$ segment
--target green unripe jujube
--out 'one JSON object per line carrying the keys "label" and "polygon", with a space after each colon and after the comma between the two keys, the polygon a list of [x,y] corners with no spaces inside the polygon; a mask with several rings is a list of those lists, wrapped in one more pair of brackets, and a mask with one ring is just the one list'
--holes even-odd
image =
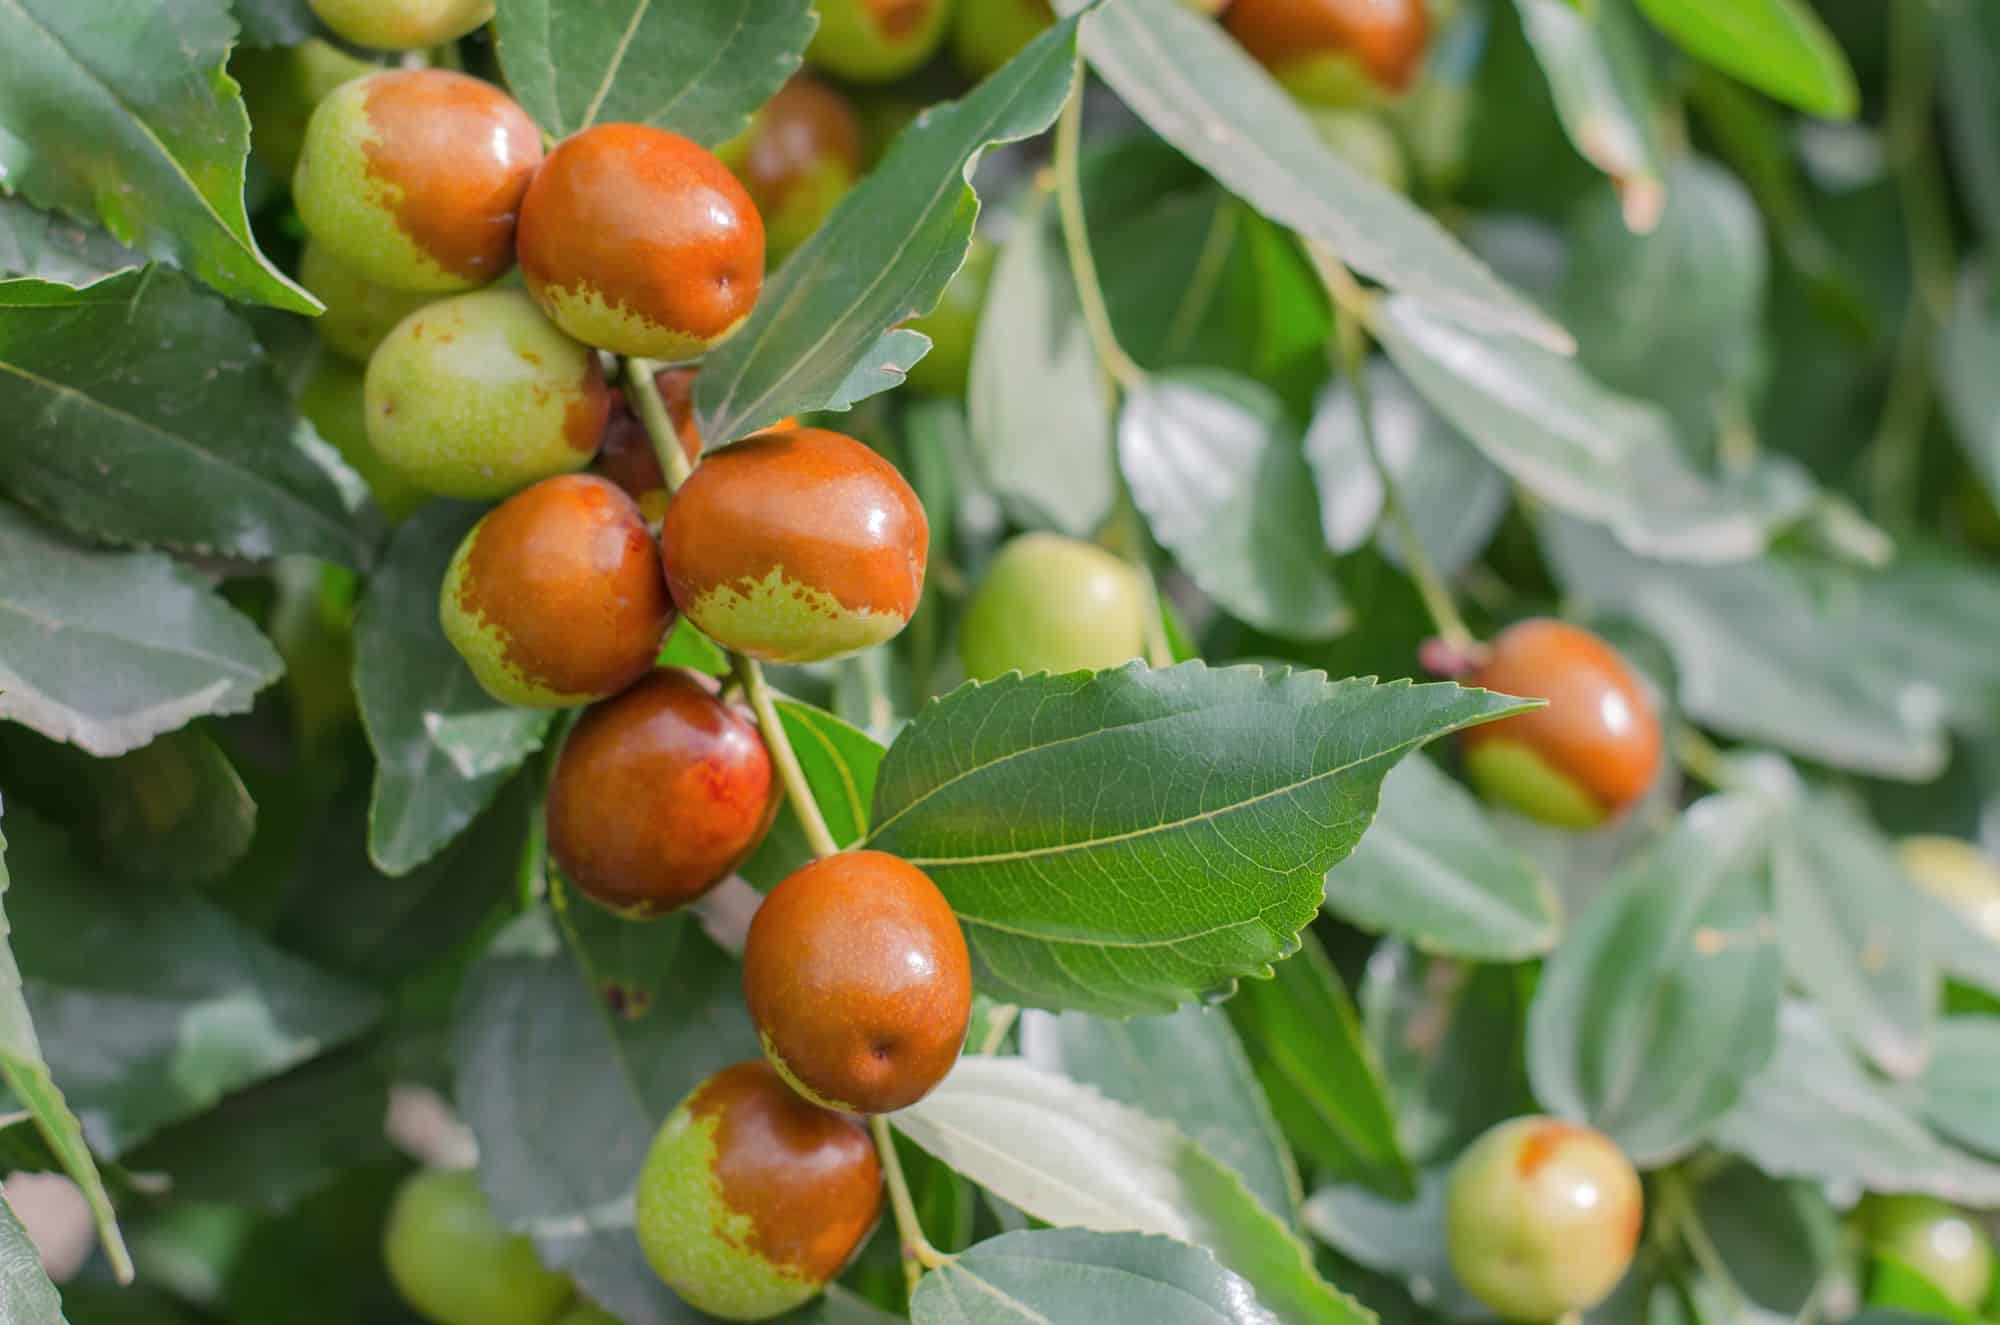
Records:
{"label": "green unripe jujube", "polygon": [[323,440],[335,447],[366,484],[375,502],[392,524],[403,520],[430,496],[381,459],[367,435],[364,376],[360,367],[324,350],[318,356],[298,395],[299,410]]}
{"label": "green unripe jujube", "polygon": [[299,281],[325,305],[325,310],[313,323],[324,344],[355,362],[365,364],[387,334],[410,313],[437,299],[435,294],[398,290],[371,282],[327,252],[324,247],[308,239],[300,259]]}
{"label": "green unripe jujube", "polygon": [[573,1296],[569,1279],[542,1267],[528,1238],[508,1232],[493,1215],[471,1170],[428,1170],[407,1179],[393,1200],[384,1229],[384,1258],[398,1292],[419,1314],[439,1325],[547,1325]]}
{"label": "green unripe jujube", "polygon": [[866,83],[888,82],[913,71],[935,53],[943,41],[951,15],[951,0],[818,0],[819,27],[806,53],[809,63],[844,80]]}
{"label": "green unripe jujube", "polygon": [[960,651],[968,676],[984,681],[1008,672],[1098,670],[1119,665],[1143,654],[1148,606],[1144,589],[1131,567],[1103,548],[1053,533],[1040,532],[1021,535],[999,550],[974,596],[961,626]]}
{"label": "green unripe jujube", "polygon": [[1940,1200],[1922,1194],[1872,1195],[1859,1207],[1859,1218],[1872,1246],[1906,1264],[1962,1309],[1976,1312],[1991,1288],[1995,1267],[1994,1249],[1985,1232],[1969,1216]]}

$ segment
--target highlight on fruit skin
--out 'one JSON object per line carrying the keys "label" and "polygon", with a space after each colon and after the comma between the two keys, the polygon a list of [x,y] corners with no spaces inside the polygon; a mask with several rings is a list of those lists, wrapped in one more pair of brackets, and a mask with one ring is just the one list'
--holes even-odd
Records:
{"label": "highlight on fruit skin", "polygon": [[596,355],[551,325],[522,290],[501,288],[441,299],[410,314],[386,337],[369,361],[366,376],[367,435],[382,460],[419,487],[439,495],[470,499],[500,498],[538,480],[584,468],[594,456],[612,405],[612,397]]}
{"label": "highlight on fruit skin", "polygon": [[951,0],[816,0],[820,24],[806,52],[809,64],[846,81],[861,83],[887,83],[913,71],[933,55],[943,42],[951,15]]}
{"label": "highlight on fruit skin", "polygon": [[453,554],[440,591],[440,620],[445,633],[487,693],[502,702],[527,707],[565,707],[618,693],[651,669],[674,617],[654,543],[634,501],[611,482],[588,474],[548,478],[518,493],[480,519]]}
{"label": "highlight on fruit skin", "polygon": [[1552,619],[1538,618],[1511,625],[1490,643],[1490,658],[1465,683],[1502,693],[1548,700],[1547,707],[1472,728],[1460,734],[1469,777],[1482,794],[1542,821],[1578,829],[1594,828],[1640,799],[1651,785],[1660,763],[1662,740],[1659,718],[1645,686],[1618,652],[1593,632]]}
{"label": "highlight on fruit skin", "polygon": [[328,252],[364,279],[396,289],[440,293],[472,289],[493,282],[512,265],[517,216],[543,155],[539,130],[512,98],[486,82],[444,69],[385,70],[342,84],[325,97],[311,115],[293,182],[293,198],[305,228]]}
{"label": "highlight on fruit skin", "polygon": [[313,12],[334,33],[358,45],[385,50],[416,50],[442,45],[465,35],[494,17],[494,0],[308,0]]}
{"label": "highlight on fruit skin", "polygon": [[1447,1247],[1453,1272],[1467,1290],[1509,1321],[1553,1321],[1567,1313],[1591,1309],[1611,1293],[1631,1263],[1644,1218],[1641,1182],[1629,1160],[1609,1138],[1589,1127],[1539,1115],[1500,1122],[1477,1139],[1454,1164],[1448,1182],[1446,1200]]}
{"label": "highlight on fruit skin", "polygon": [[790,663],[831,659],[885,642],[901,631],[920,602],[928,551],[928,525],[920,500],[893,465],[856,440],[824,429],[800,428],[760,433],[707,454],[666,510],[661,540],[669,586],[682,613],[719,645],[764,661]]}
{"label": "highlight on fruit skin", "polygon": [[1908,837],[1899,844],[1898,855],[1904,871],[1920,888],[1957,911],[1976,931],[2000,945],[2000,862],[1970,842],[1940,835],[1921,834]]}
{"label": "highlight on fruit skin", "polygon": [[847,1112],[887,1113],[913,1105],[932,1090],[956,1063],[969,1022],[972,996],[970,960],[961,927],[947,900],[923,872],[894,854],[856,849],[811,862],[784,879],[765,899],[752,920],[744,948],[744,996],[769,1061],[793,1088],[815,1103]]}
{"label": "highlight on fruit skin", "polygon": [[436,1325],[540,1325],[553,1317],[573,1296],[570,1280],[543,1267],[529,1238],[508,1231],[494,1216],[472,1170],[424,1170],[405,1179],[393,1199],[383,1230],[383,1255],[392,1282],[407,1304]]}
{"label": "highlight on fruit skin", "polygon": [[1036,531],[1014,537],[994,556],[970,600],[960,626],[959,652],[968,678],[985,681],[1015,670],[1025,673],[1099,670],[1117,666],[1143,655],[1149,602],[1133,568],[1101,546],[1050,532]]}
{"label": "highlight on fruit skin", "polygon": [[1873,1250],[1893,1257],[1919,1274],[1961,1310],[1976,1313],[1992,1288],[1995,1271],[1995,1252],[1990,1238],[1974,1219],[1938,1198],[1917,1194],[1877,1194],[1868,1196],[1857,1209],[1857,1219]]}
{"label": "highlight on fruit skin", "polygon": [[713,682],[678,668],[654,670],[622,693],[591,707],[572,730],[557,759],[545,807],[549,850],[563,878],[595,902],[632,919],[656,917],[696,900],[726,878],[760,844],[779,808],[779,786],[767,748],[747,711],[718,699]]}
{"label": "highlight on fruit skin", "polygon": [[733,334],[749,316],[763,284],[766,238],[763,220],[751,196],[722,162],[701,146],[676,134],[638,124],[610,123],[587,128],[559,143],[536,173],[523,201],[517,247],[528,289],[550,318],[568,334],[589,345],[621,354],[666,360],[696,358]]}
{"label": "highlight on fruit skin", "polygon": [[853,105],[841,91],[807,73],[795,74],[755,115],[744,133],[717,149],[717,156],[740,178],[766,225],[767,260],[774,265],[808,240],[863,174],[867,148],[862,123]]}
{"label": "highlight on fruit skin", "polygon": [[1226,30],[1298,98],[1323,105],[1350,106],[1377,104],[1410,90],[1421,72],[1433,29],[1427,0],[1232,0],[1221,16]]}
{"label": "highlight on fruit skin", "polygon": [[726,1320],[768,1320],[808,1301],[844,1270],[880,1219],[883,1197],[880,1163],[867,1132],[854,1120],[820,1108],[799,1097],[760,1059],[722,1069],[694,1089],[670,1115],[650,1146],[636,1186],[637,1236],[646,1260],[665,1283],[691,1305]]}
{"label": "highlight on fruit skin", "polygon": [[308,239],[300,257],[299,280],[326,308],[312,323],[323,344],[356,363],[365,364],[386,337],[406,316],[439,297],[427,292],[401,290],[371,282],[333,256],[318,242]]}

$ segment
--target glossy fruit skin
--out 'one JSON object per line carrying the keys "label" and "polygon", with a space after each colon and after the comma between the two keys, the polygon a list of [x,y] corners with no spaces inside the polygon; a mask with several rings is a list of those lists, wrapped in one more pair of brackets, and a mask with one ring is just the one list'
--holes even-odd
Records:
{"label": "glossy fruit skin", "polygon": [[244,103],[252,121],[252,152],[278,180],[289,182],[296,167],[312,112],[321,100],[342,84],[378,71],[380,67],[352,55],[317,37],[295,46],[260,48],[238,46],[231,54],[228,68],[240,85]]}
{"label": "glossy fruit skin", "polygon": [[648,1262],[670,1288],[698,1309],[732,1320],[764,1320],[781,1314],[816,1296],[851,1260],[880,1218],[883,1198],[879,1160],[866,1132],[856,1121],[819,1108],[795,1094],[766,1063],[757,1059],[722,1069],[702,1083],[672,1112],[651,1145],[637,1184],[637,1236]]}
{"label": "glossy fruit skin", "polygon": [[1298,98],[1320,104],[1342,106],[1376,104],[1410,89],[1421,70],[1432,30],[1426,0],[1233,0],[1221,17],[1226,29]]}
{"label": "glossy fruit skin", "polygon": [[899,633],[919,604],[927,560],[929,527],[920,501],[895,467],[854,439],[820,428],[764,432],[708,453],[671,503],[660,531],[668,581],[679,609],[717,643],[767,662],[796,663],[839,657],[884,642]]}
{"label": "glossy fruit skin", "polygon": [[1096,545],[1045,531],[1018,535],[997,553],[973,595],[961,625],[959,645],[967,676],[986,681],[1009,672],[1066,672],[1112,668],[1144,654],[1147,607],[1145,591],[1131,568],[1115,555]]}
{"label": "glossy fruit skin", "polygon": [[610,412],[612,395],[595,355],[548,323],[523,291],[498,288],[444,299],[418,310],[396,326],[369,361],[366,377],[368,436],[381,457],[412,483],[436,494],[472,500],[502,497],[543,478],[583,468],[592,458]]}
{"label": "glossy fruit skin", "polygon": [[357,45],[386,50],[416,50],[440,45],[464,36],[492,18],[494,11],[493,0],[308,0],[313,12],[336,34]]}
{"label": "glossy fruit skin", "polygon": [[859,178],[865,166],[866,146],[861,120],[848,97],[826,83],[803,73],[795,75],[755,114],[746,132],[717,150],[718,157],[739,177],[758,209],[766,227],[767,261],[773,266],[809,239]]}
{"label": "glossy fruit skin", "polygon": [[571,1281],[542,1267],[528,1238],[509,1233],[492,1214],[473,1172],[466,1170],[426,1170],[407,1178],[394,1198],[384,1227],[384,1257],[397,1292],[420,1314],[439,1325],[545,1325],[572,1297]]}
{"label": "glossy fruit skin", "polygon": [[[643,516],[655,524],[663,518],[671,496],[645,426],[622,396],[615,398],[592,470],[616,483],[639,503]],[[685,456],[691,465],[699,460],[703,446],[692,397],[697,368],[671,367],[655,371],[655,384]],[[798,427],[797,418],[786,418],[767,431]]]}
{"label": "glossy fruit skin", "polygon": [[556,324],[581,341],[616,353],[662,359],[697,357],[732,334],[750,314],[762,285],[766,237],[761,214],[743,186],[713,154],[684,137],[646,126],[616,123],[589,128],[559,143],[538,172],[522,206],[517,250],[529,290]]}
{"label": "glossy fruit skin", "polygon": [[1467,683],[1506,694],[1549,700],[1545,708],[1467,730],[1461,737],[1469,775],[1483,794],[1541,820],[1572,828],[1593,828],[1641,798],[1653,782],[1662,751],[1659,719],[1643,684],[1618,653],[1591,631],[1550,619],[1529,619],[1508,628],[1491,642],[1491,658]]}
{"label": "glossy fruit skin", "polygon": [[967,389],[978,324],[997,251],[991,243],[975,235],[963,265],[948,284],[936,309],[903,325],[931,337],[933,348],[910,369],[906,382],[920,393],[961,396]]}
{"label": "glossy fruit skin", "polygon": [[299,281],[325,305],[325,310],[313,323],[323,343],[356,363],[365,364],[393,328],[409,314],[435,300],[434,294],[393,289],[367,280],[326,251],[317,241],[307,240],[300,259]]}
{"label": "glossy fruit skin", "polygon": [[1545,1117],[1524,1117],[1500,1123],[1481,1136],[1453,1165],[1447,1189],[1447,1241],[1452,1269],[1464,1287],[1508,1321],[1552,1321],[1570,1311],[1592,1308],[1610,1293],[1630,1265],[1644,1218],[1640,1178],[1622,1152],[1606,1137],[1590,1128]]}
{"label": "glossy fruit skin", "polygon": [[399,523],[431,496],[382,460],[367,436],[364,377],[361,368],[329,352],[320,353],[299,393],[298,408],[322,439],[332,445],[365,482],[373,499],[390,523]]}
{"label": "glossy fruit skin", "polygon": [[846,1112],[886,1113],[910,1106],[929,1093],[957,1062],[971,1012],[971,962],[959,922],[942,894],[924,873],[896,855],[857,849],[814,861],[785,878],[765,899],[752,920],[744,948],[743,993],[768,1059],[791,1086],[813,1102]]}
{"label": "glossy fruit skin", "polygon": [[517,215],[543,154],[538,129],[520,107],[493,85],[455,72],[427,69],[382,71],[337,87],[312,113],[293,183],[294,200],[306,229],[327,251],[367,280],[396,289],[442,293],[480,287],[501,276],[512,263]]}
{"label": "glossy fruit skin", "polygon": [[486,691],[499,701],[525,707],[565,707],[615,694],[645,674],[653,665],[674,617],[655,547],[635,502],[608,480],[588,475],[565,475],[544,480],[518,493],[484,516],[464,538],[448,567],[440,592],[440,619],[445,633]]}
{"label": "glossy fruit skin", "polygon": [[545,809],[550,851],[565,878],[598,903],[634,919],[660,915],[693,901],[720,882],[757,847],[775,816],[781,795],[768,752],[748,712],[720,701],[705,681],[679,668],[655,670],[623,693],[590,708],[569,735],[556,764]]}
{"label": "glossy fruit skin", "polygon": [[1921,1194],[1871,1195],[1862,1204],[1857,1213],[1872,1246],[1914,1269],[1960,1308],[1976,1313],[1992,1286],[1996,1257],[1990,1239],[1973,1219],[1941,1200]]}
{"label": "glossy fruit skin", "polygon": [[807,51],[807,60],[815,67],[845,80],[861,83],[887,83],[908,74],[929,59],[942,44],[951,16],[952,0],[816,0],[821,23]]}
{"label": "glossy fruit skin", "polygon": [[1043,31],[1054,24],[1054,12],[1048,0],[959,0],[951,35],[952,53],[959,67],[971,78],[983,79],[1001,67]]}
{"label": "glossy fruit skin", "polygon": [[2000,864],[1971,843],[1938,835],[1915,835],[1899,843],[1899,856],[1904,870],[1913,882],[1963,915],[1975,930],[2000,945]]}

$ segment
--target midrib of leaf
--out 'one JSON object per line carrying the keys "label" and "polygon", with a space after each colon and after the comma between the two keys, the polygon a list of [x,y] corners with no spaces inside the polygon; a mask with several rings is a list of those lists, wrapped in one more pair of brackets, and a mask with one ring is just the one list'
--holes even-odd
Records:
{"label": "midrib of leaf", "polygon": [[0,614],[10,614],[20,617],[37,626],[81,635],[89,639],[107,641],[148,653],[176,659],[196,659],[213,664],[218,668],[248,681],[259,680],[259,672],[243,668],[239,661],[191,648],[171,648],[113,633],[106,629],[42,616],[27,610],[11,600],[0,598]]}
{"label": "midrib of leaf", "polygon": [[854,821],[866,836],[867,807],[862,803],[858,788],[853,779],[851,769],[835,744],[804,705],[791,704],[787,709],[825,752],[836,770]]}
{"label": "midrib of leaf", "polygon": [[1168,360],[1182,354],[1214,300],[1239,226],[1237,214],[1229,194],[1217,193],[1211,213],[1211,218],[1193,273],[1170,322],[1161,353]]}
{"label": "midrib of leaf", "polygon": [[[586,128],[594,123],[596,116],[609,93],[617,73],[622,67],[631,43],[646,14],[650,11],[651,0],[637,0],[632,12],[632,16],[621,36],[612,58],[608,61],[597,89],[587,106],[578,128]],[[558,0],[549,0],[551,14]],[[712,60],[708,68],[715,67]]]}
{"label": "midrib of leaf", "polygon": [[976,1289],[988,1295],[1041,1325],[1056,1325],[1053,1321],[977,1274],[958,1265],[948,1267]]}
{"label": "midrib of leaf", "polygon": [[[1463,911],[1489,924],[1518,924],[1522,917],[1448,861],[1400,832],[1392,830],[1383,833],[1379,847],[1399,859],[1408,870],[1440,886],[1439,890]],[[1378,832],[1389,827],[1378,818],[1375,828]],[[1546,922],[1548,912],[1542,911],[1537,918]],[[1543,901],[1547,901],[1546,891],[1537,888]]]}

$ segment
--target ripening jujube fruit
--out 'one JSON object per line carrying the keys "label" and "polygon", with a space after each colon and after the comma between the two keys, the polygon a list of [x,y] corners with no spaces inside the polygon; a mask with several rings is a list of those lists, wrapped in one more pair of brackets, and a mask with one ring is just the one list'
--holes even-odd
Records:
{"label": "ripening jujube fruit", "polygon": [[494,0],[308,0],[313,12],[336,34],[358,45],[384,50],[416,50],[442,45],[469,33],[493,17]]}
{"label": "ripening jujube fruit", "polygon": [[951,33],[952,55],[966,74],[980,80],[997,70],[1054,22],[1054,12],[1049,0],[958,0]]}
{"label": "ripening jujube fruit", "polygon": [[660,538],[668,579],[676,604],[698,629],[725,647],[771,663],[798,663],[839,657],[884,642],[899,633],[919,605],[928,553],[928,525],[920,500],[894,466],[858,441],[823,429],[799,428],[761,433],[708,453],[670,503]]}
{"label": "ripening jujube fruit", "polygon": [[933,55],[942,42],[951,13],[950,0],[817,0],[818,28],[806,53],[812,65],[843,79],[864,83],[889,82],[911,72]]}
{"label": "ripening jujube fruit", "polygon": [[252,152],[278,180],[289,182],[295,170],[312,112],[325,97],[342,84],[378,71],[381,67],[350,54],[320,38],[310,38],[299,45],[286,47],[237,47],[230,55],[228,70],[240,85],[243,102],[252,124]]}
{"label": "ripening jujube fruit", "polygon": [[366,376],[368,436],[382,458],[412,482],[435,494],[470,499],[500,498],[540,479],[584,468],[595,454],[613,400],[596,355],[551,325],[522,290],[502,288],[457,296],[426,305],[400,322],[370,358]]}
{"label": "ripening jujube fruit", "polygon": [[1320,104],[1345,106],[1373,104],[1409,89],[1420,72],[1432,32],[1427,0],[1232,0],[1221,19],[1235,39],[1297,97]]}
{"label": "ripening jujube fruit", "polygon": [[567,475],[536,482],[486,514],[463,539],[447,569],[440,594],[440,618],[445,633],[487,693],[503,702],[528,707],[564,707],[618,693],[651,668],[674,616],[657,552],[635,502],[608,480],[588,475]]}
{"label": "ripening jujube fruit", "polygon": [[885,1113],[907,1107],[928,1094],[955,1064],[969,1023],[972,991],[969,955],[959,922],[942,894],[924,873],[894,854],[858,849],[814,861],[791,874],[768,895],[754,915],[744,947],[744,996],[768,1059],[793,1087],[818,1104],[848,1112]]}
{"label": "ripening jujube fruit", "polygon": [[865,140],[860,118],[844,93],[804,73],[793,76],[754,116],[748,130],[716,150],[719,158],[740,178],[759,211],[765,227],[768,260],[775,264],[809,239],[861,175],[865,165]]}
{"label": "ripening jujube fruit", "polygon": [[555,322],[579,341],[621,354],[672,360],[696,357],[731,335],[749,315],[763,283],[766,232],[759,211],[744,187],[712,153],[682,136],[638,124],[612,123],[586,129],[557,144],[537,172],[522,205],[516,248],[528,289]]}
{"label": "ripening jujube fruit", "polygon": [[921,392],[938,395],[963,395],[967,388],[978,324],[997,251],[993,244],[975,235],[965,260],[946,287],[937,306],[931,312],[902,324],[930,337],[933,347],[909,369],[907,385]]}
{"label": "ripening jujube fruit", "polygon": [[1920,887],[1961,914],[1977,932],[2000,945],[2000,863],[1971,843],[1939,835],[1914,835],[1899,843],[1899,857],[1905,873]]}
{"label": "ripening jujube fruit", "polygon": [[813,1298],[849,1264],[880,1218],[883,1196],[879,1159],[867,1133],[856,1121],[813,1105],[793,1092],[765,1062],[756,1059],[720,1070],[694,1089],[674,1110],[652,1142],[637,1182],[637,1238],[650,1265],[668,1286],[695,1308],[732,1320],[763,1320],[782,1314]]}
{"label": "ripening jujube fruit", "polygon": [[594,901],[632,918],[657,916],[691,902],[721,881],[757,847],[776,814],[780,794],[769,754],[749,713],[718,698],[707,680],[680,669],[660,669],[585,713],[564,743],[551,782],[545,811],[550,852],[565,878]]}
{"label": "ripening jujube fruit", "polygon": [[340,85],[312,113],[293,183],[294,200],[305,228],[327,251],[367,280],[399,289],[440,293],[477,288],[501,276],[512,263],[517,215],[543,155],[539,131],[524,111],[498,88],[475,78],[441,69],[383,71]]}
{"label": "ripening jujube fruit", "polygon": [[1147,610],[1146,594],[1133,569],[1103,547],[1049,532],[1032,532],[1015,537],[996,554],[971,599],[960,628],[960,654],[969,678],[986,681],[1008,672],[1099,670],[1122,664],[1144,653]]}
{"label": "ripening jujube fruit", "polygon": [[571,1281],[542,1267],[528,1238],[511,1233],[493,1216],[474,1173],[468,1170],[426,1170],[413,1175],[402,1184],[392,1202],[383,1231],[384,1256],[392,1282],[410,1307],[437,1325],[546,1325],[572,1296]]}
{"label": "ripening jujube fruit", "polygon": [[1637,1172],[1616,1145],[1595,1129],[1542,1116],[1516,1118],[1490,1128],[1454,1163],[1447,1187],[1446,1232],[1451,1269],[1466,1289],[1509,1321],[1540,1322],[1593,1307],[1610,1293],[1630,1265],[1643,1221],[1643,1194]]}
{"label": "ripening jujube fruit", "polygon": [[381,459],[367,435],[364,376],[361,367],[330,353],[319,354],[297,397],[299,409],[321,438],[332,445],[363,480],[378,507],[392,524],[405,518],[431,496]]}
{"label": "ripening jujube fruit", "polygon": [[1856,1214],[1871,1246],[1900,1260],[1925,1278],[1959,1308],[1973,1312],[1984,1302],[1992,1285],[1996,1258],[1991,1240],[1972,1218],[1937,1198],[1915,1194],[1875,1195],[1866,1198]]}
{"label": "ripening jujube fruit", "polygon": [[325,310],[313,323],[323,343],[355,362],[365,364],[386,337],[407,315],[439,298],[431,293],[396,289],[370,281],[335,257],[316,241],[308,240],[301,255],[298,280],[325,305]]}
{"label": "ripening jujube fruit", "polygon": [[1490,657],[1466,683],[1505,694],[1548,700],[1547,707],[1466,730],[1461,737],[1469,777],[1483,794],[1544,822],[1580,829],[1595,827],[1641,798],[1652,783],[1660,760],[1662,739],[1658,717],[1644,685],[1618,652],[1591,631],[1551,619],[1531,619],[1509,627],[1490,643]]}

